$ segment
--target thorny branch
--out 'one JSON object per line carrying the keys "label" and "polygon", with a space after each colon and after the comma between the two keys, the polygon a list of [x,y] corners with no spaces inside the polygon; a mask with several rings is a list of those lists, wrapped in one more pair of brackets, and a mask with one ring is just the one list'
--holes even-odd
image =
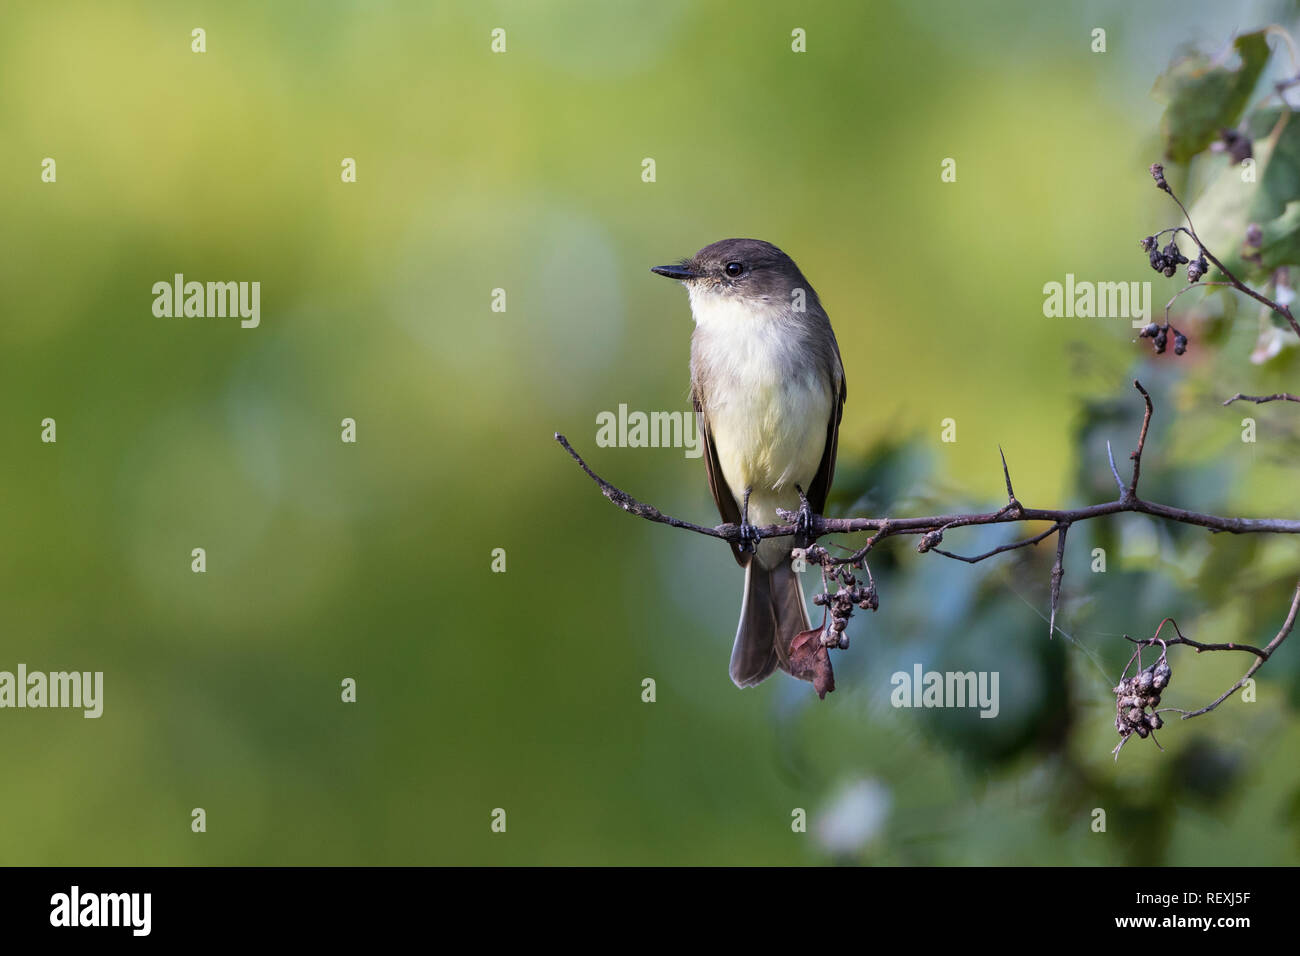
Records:
{"label": "thorny branch", "polygon": [[[1137,448],[1131,455],[1135,463],[1134,478],[1116,499],[1074,509],[1047,509],[1026,507],[1012,495],[1008,504],[992,512],[909,517],[833,518],[813,514],[810,527],[813,537],[864,532],[875,532],[860,549],[845,557],[831,557],[831,565],[858,565],[885,538],[908,535],[921,535],[918,552],[932,551],[947,557],[972,563],[999,553],[1035,544],[1066,525],[1120,513],[1138,513],[1227,533],[1300,534],[1300,519],[1221,516],[1193,511],[1140,498],[1137,493],[1141,457],[1151,417],[1150,396]],[[1026,522],[1051,522],[1053,527],[1040,534],[969,559],[937,548],[945,531],[960,527]],[[638,517],[730,542],[740,541],[740,526],[729,523],[708,527],[672,517],[626,493],[596,474],[562,434],[553,436],[613,504]],[[756,528],[762,538],[795,536],[797,527],[792,519],[783,524],[766,525]]]}
{"label": "thorny branch", "polygon": [[[1027,508],[1015,495],[1005,455],[1000,452],[1008,503],[993,512],[910,517],[834,518],[812,515],[810,528],[813,541],[826,535],[873,532],[861,548],[842,558],[815,544],[803,550],[805,561],[822,567],[824,592],[814,596],[814,604],[828,608],[831,618],[823,623],[822,645],[829,649],[849,646],[844,627],[854,607],[875,610],[879,603],[866,558],[886,538],[919,535],[917,550],[972,564],[1003,553],[1032,546],[1056,534],[1056,553],[1051,572],[1049,635],[1055,632],[1064,571],[1065,538],[1072,524],[1117,514],[1134,513],[1232,534],[1300,534],[1300,519],[1231,517],[1197,512],[1138,497],[1142,461],[1154,408],[1149,394],[1136,379],[1133,384],[1144,400],[1144,414],[1136,445],[1130,456],[1133,466],[1129,483],[1121,480],[1108,444],[1109,465],[1120,492],[1116,499],[1074,509]],[[709,527],[677,519],[630,495],[596,474],[562,434],[553,436],[611,503],[637,517],[730,542],[740,541],[741,527],[730,523]],[[1119,711],[1117,722],[1122,746],[1132,732],[1144,737],[1161,725],[1157,713],[1146,714],[1152,695],[1158,704],[1159,692],[1151,687],[1155,672],[1149,669],[1122,681],[1116,689]],[[1035,534],[970,557],[938,548],[946,532],[956,528],[1046,521],[1050,526]],[[1275,638],[1263,650],[1242,644],[1201,644],[1180,635],[1173,639],[1152,638],[1137,642],[1142,646],[1184,644],[1199,652],[1241,650],[1257,655],[1254,664],[1237,683],[1210,705],[1194,712],[1177,711],[1186,719],[1211,711],[1250,678],[1292,631],[1300,604],[1300,584],[1289,617]],[[798,532],[794,513],[777,512],[787,523],[758,527],[761,538],[793,537]],[[864,587],[852,572],[861,569],[867,574],[868,584]],[[1239,395],[1231,399],[1270,400],[1291,396],[1269,396],[1258,399]],[[1132,682],[1146,680],[1145,691]]]}

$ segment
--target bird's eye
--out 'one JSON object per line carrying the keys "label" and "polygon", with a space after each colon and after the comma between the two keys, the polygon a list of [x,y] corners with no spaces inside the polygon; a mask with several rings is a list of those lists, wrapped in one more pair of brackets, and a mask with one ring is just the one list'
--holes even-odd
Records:
{"label": "bird's eye", "polygon": [[736,277],[742,274],[744,270],[744,267],[742,263],[733,261],[726,264],[725,269],[725,273],[730,277]]}

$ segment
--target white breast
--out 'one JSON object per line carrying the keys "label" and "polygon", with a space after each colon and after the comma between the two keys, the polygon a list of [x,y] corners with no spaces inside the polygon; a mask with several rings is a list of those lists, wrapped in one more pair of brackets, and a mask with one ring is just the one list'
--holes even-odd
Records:
{"label": "white breast", "polygon": [[707,368],[707,392],[703,399],[723,475],[739,501],[746,488],[751,488],[750,521],[756,524],[777,523],[776,507],[792,509],[798,504],[795,483],[807,491],[821,461],[834,392],[826,370],[818,366],[815,350],[800,348],[799,336],[808,334],[808,325],[787,315],[783,304],[754,308],[747,299],[691,289],[691,304],[697,327],[693,342],[696,364]]}

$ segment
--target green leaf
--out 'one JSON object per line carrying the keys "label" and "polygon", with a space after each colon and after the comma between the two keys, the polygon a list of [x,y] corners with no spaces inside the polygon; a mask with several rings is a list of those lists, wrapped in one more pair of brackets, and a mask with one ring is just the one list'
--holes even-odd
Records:
{"label": "green leaf", "polygon": [[[1296,209],[1300,194],[1300,115],[1293,114],[1279,132],[1275,144],[1271,137],[1281,115],[1280,108],[1259,111],[1248,118],[1248,133],[1253,138],[1257,181],[1245,182],[1240,165],[1228,163],[1214,178],[1189,210],[1203,243],[1239,278],[1262,277],[1280,265],[1300,265],[1300,209]],[[1252,223],[1258,223],[1264,236],[1259,258],[1246,260],[1244,243],[1247,227]]]}
{"label": "green leaf", "polygon": [[1235,69],[1213,62],[1200,52],[1178,59],[1158,80],[1153,93],[1167,104],[1162,124],[1166,158],[1184,164],[1212,143],[1223,128],[1235,125],[1268,59],[1269,53],[1265,30],[1239,35],[1233,45],[1241,63]]}
{"label": "green leaf", "polygon": [[1283,214],[1276,219],[1261,224],[1262,240],[1260,255],[1263,266],[1270,271],[1282,265],[1300,265],[1300,200],[1295,200],[1288,203]]}
{"label": "green leaf", "polygon": [[[1275,147],[1269,152],[1267,144],[1282,114],[1280,107],[1259,111],[1250,117],[1248,131],[1255,143],[1257,152],[1256,164],[1259,178],[1256,194],[1250,208],[1249,221],[1262,223],[1281,216],[1290,202],[1300,198],[1300,116],[1290,114],[1285,125],[1279,131]],[[1266,153],[1267,163],[1257,154],[1261,149]]]}
{"label": "green leaf", "polygon": [[[1243,246],[1248,225],[1253,221],[1247,213],[1259,199],[1260,183],[1243,181],[1240,167],[1229,162],[1213,179],[1189,209],[1190,218],[1205,246],[1241,279],[1261,268],[1243,259]],[[1255,157],[1257,169],[1267,169],[1272,162],[1268,142],[1261,140],[1255,143]],[[1185,254],[1190,255],[1189,243],[1184,237],[1180,243]],[[1171,225],[1179,220],[1172,218],[1167,223]]]}

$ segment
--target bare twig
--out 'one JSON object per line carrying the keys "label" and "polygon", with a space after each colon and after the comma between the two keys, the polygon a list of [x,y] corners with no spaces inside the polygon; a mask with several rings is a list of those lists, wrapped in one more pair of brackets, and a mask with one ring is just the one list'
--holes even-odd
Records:
{"label": "bare twig", "polygon": [[1118,472],[1110,442],[1111,441],[1107,440],[1107,453],[1111,472],[1118,487],[1121,497],[1125,494],[1126,488]]}
{"label": "bare twig", "polygon": [[1243,394],[1239,392],[1222,403],[1225,407],[1237,401],[1246,401],[1261,404],[1276,401],[1300,402],[1300,397],[1289,393],[1277,393],[1265,396],[1252,396]]}
{"label": "bare twig", "polygon": [[[1150,646],[1156,644],[1167,646],[1182,644],[1194,648],[1198,653],[1206,651],[1215,651],[1238,650],[1250,653],[1266,658],[1267,654],[1262,650],[1254,646],[1232,642],[1209,644],[1202,643],[1186,638],[1182,633],[1174,619],[1167,617],[1158,626],[1154,637],[1146,639],[1136,639],[1125,636],[1130,641],[1141,646]],[[1166,623],[1172,625],[1178,634],[1178,638],[1161,640],[1159,636],[1160,631]]]}
{"label": "bare twig", "polygon": [[931,549],[936,553],[952,559],[972,564],[977,563],[995,555],[1037,544],[1058,530],[1059,525],[1054,525],[1037,535],[1017,542],[999,546],[981,554],[973,556],[963,556],[937,548]]}
{"label": "bare twig", "polygon": [[1293,630],[1300,607],[1300,584],[1297,584],[1287,617],[1276,636],[1262,649],[1244,645],[1200,645],[1184,639],[1167,643],[1184,643],[1197,648],[1198,653],[1203,650],[1241,650],[1256,654],[1256,659],[1244,675],[1225,692],[1208,705],[1198,710],[1189,712],[1174,708],[1166,709],[1180,714],[1184,720],[1205,714],[1215,709],[1230,696],[1244,686],[1271,656],[1274,651],[1282,644]]}
{"label": "bare twig", "polygon": [[653,506],[639,501],[611,484],[595,473],[572,447],[563,435],[556,433],[553,437],[569,454],[598,486],[605,497],[619,507],[633,515],[652,521],[710,536],[724,538],[730,541],[738,540],[738,526],[725,525],[714,528],[705,527],[678,519],[664,514]]}
{"label": "bare twig", "polygon": [[1200,281],[1190,284],[1181,289],[1172,296],[1165,305],[1165,324],[1169,326],[1170,320],[1170,310],[1176,300],[1184,294],[1197,288],[1216,287],[1233,287],[1232,282],[1203,281],[1205,282]]}
{"label": "bare twig", "polygon": [[1153,405],[1150,397],[1139,381],[1134,380],[1134,386],[1143,397],[1145,405],[1144,416],[1137,445],[1130,457],[1133,462],[1132,482],[1122,497],[1126,499],[1135,497],[1140,474],[1141,456],[1144,449],[1150,422],[1153,412]]}

